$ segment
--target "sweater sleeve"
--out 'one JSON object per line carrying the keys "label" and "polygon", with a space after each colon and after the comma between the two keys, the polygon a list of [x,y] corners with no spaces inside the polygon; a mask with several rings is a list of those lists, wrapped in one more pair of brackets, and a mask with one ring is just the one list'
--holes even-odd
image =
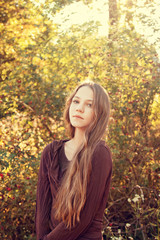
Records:
{"label": "sweater sleeve", "polygon": [[50,227],[49,226],[49,222],[51,207],[52,200],[50,188],[50,185],[48,177],[49,157],[49,146],[50,145],[46,146],[42,153],[41,158],[39,171],[38,178],[37,190],[36,203],[36,217],[35,215],[36,232],[37,240],[39,240],[43,239],[43,237],[51,231]]}
{"label": "sweater sleeve", "polygon": [[98,209],[102,200],[106,187],[107,187],[109,192],[109,186],[111,178],[112,168],[112,162],[110,150],[105,146],[101,145],[96,148],[96,149],[93,155],[92,162],[92,171],[89,184],[88,185],[87,192],[87,196],[85,205],[81,213],[80,222],[78,222],[74,228],[70,229],[66,228],[64,223],[60,222],[49,234],[44,237],[44,240],[76,240],[79,236],[85,232],[90,225],[91,224],[96,212]]}

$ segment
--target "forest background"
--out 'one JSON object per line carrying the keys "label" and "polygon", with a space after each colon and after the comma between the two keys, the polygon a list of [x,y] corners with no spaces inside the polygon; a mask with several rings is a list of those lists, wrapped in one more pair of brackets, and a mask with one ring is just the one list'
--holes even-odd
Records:
{"label": "forest background", "polygon": [[[106,140],[112,151],[114,168],[112,184],[108,203],[105,210],[103,235],[104,239],[160,239],[159,198],[159,185],[160,128],[160,56],[155,47],[160,35],[160,30],[157,26],[154,17],[157,8],[160,4],[155,0],[151,1],[121,0],[106,1],[108,5],[109,28],[107,36],[98,36],[98,30],[100,23],[92,21],[78,25],[74,24],[64,31],[59,24],[54,22],[54,16],[67,6],[75,2],[80,2],[92,9],[92,0],[81,1],[63,0],[46,0],[42,1],[20,0],[1,0],[0,5],[0,149],[0,239],[14,240],[35,239],[34,221],[37,177],[40,157],[43,148],[54,139],[66,138],[62,115],[65,100],[70,91],[79,83],[87,78],[99,83],[108,91],[111,100],[112,110],[108,132]],[[151,34],[156,38],[152,45],[145,39],[143,35],[137,32],[134,23],[135,13],[137,19],[152,29]],[[136,12],[144,7],[150,11],[149,15],[144,11]]]}

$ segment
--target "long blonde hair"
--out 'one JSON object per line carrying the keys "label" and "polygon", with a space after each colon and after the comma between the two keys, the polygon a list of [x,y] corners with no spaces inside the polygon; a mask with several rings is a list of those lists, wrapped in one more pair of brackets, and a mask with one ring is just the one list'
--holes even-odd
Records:
{"label": "long blonde hair", "polygon": [[78,151],[70,163],[58,192],[57,195],[54,206],[55,210],[55,218],[59,220],[65,222],[66,226],[70,228],[80,221],[80,214],[85,204],[86,198],[87,185],[89,181],[92,168],[92,164],[91,163],[92,159],[92,155],[98,142],[100,141],[106,130],[109,118],[110,110],[110,104],[109,97],[106,91],[98,84],[91,81],[86,81],[88,82],[84,82],[78,86],[67,100],[64,112],[64,119],[69,132],[71,138],[73,138],[75,130],[73,126],[71,125],[69,117],[69,110],[72,100],[76,93],[81,87],[86,86],[90,87],[93,92],[93,107],[95,116],[93,122],[88,128],[85,133],[85,142]]}

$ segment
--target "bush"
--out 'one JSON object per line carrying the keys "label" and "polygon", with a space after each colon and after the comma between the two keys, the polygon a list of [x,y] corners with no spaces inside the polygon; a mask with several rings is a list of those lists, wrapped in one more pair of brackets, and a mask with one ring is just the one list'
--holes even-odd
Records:
{"label": "bush", "polygon": [[[160,139],[159,118],[160,100],[158,96],[160,87],[159,64],[155,51],[135,32],[124,29],[118,31],[113,42],[105,38],[97,39],[90,36],[90,31],[85,31],[85,37],[79,29],[73,29],[76,34],[71,35],[65,34],[57,36],[50,23],[41,20],[40,34],[35,25],[38,33],[31,44],[23,45],[23,38],[10,53],[14,55],[13,62],[5,60],[0,68],[2,75],[0,103],[0,134],[1,138],[0,143],[0,221],[1,225],[0,238],[5,239],[35,239],[34,222],[37,176],[39,165],[40,153],[45,145],[55,139],[65,138],[64,126],[62,120],[62,113],[64,100],[69,91],[78,83],[88,77],[103,85],[109,93],[112,107],[112,113],[108,136],[106,140],[113,154],[114,166],[112,186],[104,220],[104,239],[158,239],[159,229],[158,217],[159,212],[158,191],[159,167],[158,163],[160,154],[159,145]],[[10,37],[12,26],[8,23],[5,34]],[[19,31],[19,35],[15,36],[17,43],[21,35]],[[52,37],[57,40],[54,44]],[[29,34],[26,39],[30,41]],[[29,26],[34,30],[34,25]]]}

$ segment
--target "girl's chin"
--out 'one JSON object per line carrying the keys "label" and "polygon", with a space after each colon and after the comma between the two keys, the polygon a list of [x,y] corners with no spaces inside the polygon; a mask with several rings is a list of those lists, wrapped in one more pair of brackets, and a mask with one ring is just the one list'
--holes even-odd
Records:
{"label": "girl's chin", "polygon": [[85,126],[75,124],[71,124],[73,128],[74,127],[76,129],[82,130],[85,131],[87,127]]}

